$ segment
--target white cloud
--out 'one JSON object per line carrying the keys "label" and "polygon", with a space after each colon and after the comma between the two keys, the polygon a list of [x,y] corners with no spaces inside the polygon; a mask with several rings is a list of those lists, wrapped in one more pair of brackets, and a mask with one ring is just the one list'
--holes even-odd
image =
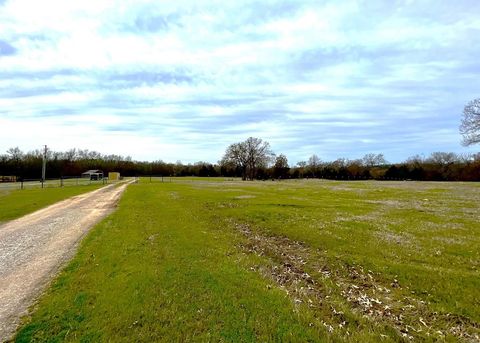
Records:
{"label": "white cloud", "polygon": [[[480,93],[477,77],[479,69],[480,21],[475,15],[480,5],[466,0],[452,5],[427,1],[386,5],[381,2],[287,1],[242,2],[196,1],[155,2],[143,0],[82,2],[9,0],[0,6],[0,42],[12,47],[8,55],[0,53],[0,152],[13,145],[30,150],[53,139],[59,150],[75,146],[119,154],[131,154],[135,159],[200,160],[216,161],[228,143],[254,135],[269,140],[294,161],[308,158],[299,154],[316,153],[327,158],[358,156],[370,151],[384,151],[391,161],[426,150],[461,150],[457,128],[463,104]],[[424,137],[434,137],[426,147]],[[404,141],[406,149],[398,149]]]}

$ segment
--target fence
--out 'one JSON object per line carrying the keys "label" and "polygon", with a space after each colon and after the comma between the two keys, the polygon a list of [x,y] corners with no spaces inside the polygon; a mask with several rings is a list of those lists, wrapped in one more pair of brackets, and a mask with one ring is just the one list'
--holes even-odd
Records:
{"label": "fence", "polygon": [[141,183],[145,183],[166,182],[164,183],[177,182],[182,182],[180,183],[189,182],[199,182],[203,181],[212,182],[237,181],[241,180],[240,178],[236,178],[219,176],[173,176],[151,175],[144,175],[139,177]]}
{"label": "fence", "polygon": [[141,177],[142,181],[147,182],[172,182],[172,178],[171,176],[153,175],[148,175]]}
{"label": "fence", "polygon": [[106,178],[99,180],[91,180],[87,178],[71,177],[63,177],[58,179],[47,179],[43,181],[40,179],[27,179],[19,180],[15,182],[4,182],[0,183],[0,189],[8,190],[21,189],[46,188],[65,187],[71,186],[86,185],[95,184],[100,185],[108,183],[108,179]]}

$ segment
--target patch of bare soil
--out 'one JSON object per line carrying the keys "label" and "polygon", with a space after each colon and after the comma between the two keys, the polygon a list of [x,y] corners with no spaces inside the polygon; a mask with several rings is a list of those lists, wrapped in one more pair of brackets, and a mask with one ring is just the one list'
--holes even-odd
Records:
{"label": "patch of bare soil", "polygon": [[33,213],[7,223],[0,226],[0,341],[6,341],[13,335],[19,323],[21,317],[27,314],[29,307],[42,292],[60,269],[72,256],[80,240],[89,229],[107,215],[113,211],[122,193],[126,187],[126,183],[120,186],[112,185],[65,200]]}
{"label": "patch of bare soil", "polygon": [[416,246],[415,238],[413,235],[406,232],[397,233],[392,231],[387,230],[377,231],[376,235],[378,238],[389,243],[394,243],[400,245],[407,245],[411,247]]}
{"label": "patch of bare soil", "polygon": [[254,231],[248,225],[231,221],[230,223],[246,238],[246,242],[239,247],[245,252],[267,257],[271,264],[255,266],[251,268],[284,289],[296,306],[307,306],[317,313],[318,322],[329,332],[335,332],[342,336],[349,336],[356,325],[349,325],[348,318],[339,308],[343,304],[349,307],[352,312],[357,313],[376,322],[380,321],[391,326],[406,340],[412,340],[426,336],[442,340],[448,333],[463,341],[472,342],[480,340],[480,325],[466,318],[450,314],[432,312],[425,301],[418,298],[395,279],[388,285],[379,280],[379,275],[357,265],[341,267],[337,269],[330,268],[326,259],[321,257],[321,251],[314,251],[303,243],[298,241],[293,241],[285,237],[264,235]]}
{"label": "patch of bare soil", "polygon": [[324,185],[322,186],[330,191],[339,192],[339,191],[343,192],[347,192],[354,193],[360,195],[364,194],[369,191],[368,190],[368,189],[352,187],[348,187],[347,185]]}
{"label": "patch of bare soil", "polygon": [[238,196],[235,196],[234,199],[251,199],[257,197],[254,195],[242,195]]}

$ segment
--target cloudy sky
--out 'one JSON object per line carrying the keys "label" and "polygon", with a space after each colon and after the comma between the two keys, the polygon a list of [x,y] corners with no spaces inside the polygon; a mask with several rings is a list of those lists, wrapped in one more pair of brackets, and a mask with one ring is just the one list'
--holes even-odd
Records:
{"label": "cloudy sky", "polygon": [[306,159],[314,153],[326,161],[339,157],[358,158],[369,152],[384,153],[388,161],[401,161],[412,155],[437,151],[476,152],[480,147],[463,148],[458,130],[463,105],[480,95],[480,1],[371,1],[301,1],[297,0],[231,1],[128,1],[0,0],[0,154],[15,145],[25,150],[37,149],[46,144],[56,151],[75,147],[131,156],[135,159],[193,162],[201,160],[216,162],[229,144],[253,136],[269,140],[275,153],[286,153],[291,163]]}

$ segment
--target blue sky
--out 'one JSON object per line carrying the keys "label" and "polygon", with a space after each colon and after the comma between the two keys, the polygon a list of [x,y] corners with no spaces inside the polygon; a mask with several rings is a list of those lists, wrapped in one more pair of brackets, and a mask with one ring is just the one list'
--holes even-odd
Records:
{"label": "blue sky", "polygon": [[384,153],[388,161],[397,162],[416,154],[428,154],[435,151],[474,152],[480,147],[462,148],[458,128],[464,104],[480,95],[480,1],[301,1],[297,0],[267,1],[71,1],[0,0],[0,153],[16,145],[23,150],[37,149],[46,144],[56,151],[75,147],[131,156],[135,159],[193,162],[202,161],[217,162],[229,144],[253,136],[268,140],[276,154],[285,153],[292,164],[316,154],[325,161],[340,157],[359,158],[368,153]]}

